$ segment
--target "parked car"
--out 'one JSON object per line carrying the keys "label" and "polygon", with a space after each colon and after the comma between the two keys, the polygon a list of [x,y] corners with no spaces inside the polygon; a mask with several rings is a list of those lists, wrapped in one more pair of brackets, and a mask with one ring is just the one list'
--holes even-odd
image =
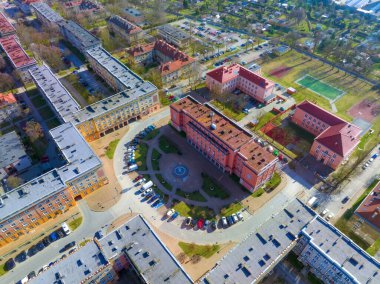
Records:
{"label": "parked car", "polygon": [[185,223],[187,226],[191,225],[192,219],[191,217],[187,217],[185,221]]}
{"label": "parked car", "polygon": [[221,220],[223,227],[226,227],[228,225],[226,217],[223,216],[221,219]]}
{"label": "parked car", "polygon": [[342,204],[344,204],[348,202],[349,200],[349,196],[345,196],[342,201]]}
{"label": "parked car", "polygon": [[212,221],[210,225],[210,226],[214,231],[216,228],[216,221]]}
{"label": "parked car", "polygon": [[39,251],[43,250],[45,247],[45,246],[42,241],[38,243],[37,244],[36,246]]}
{"label": "parked car", "polygon": [[234,223],[237,223],[239,220],[236,214],[234,214],[236,213],[232,214],[232,216],[231,216],[233,220]]}
{"label": "parked car", "polygon": [[9,271],[13,269],[16,265],[14,260],[15,259],[11,258],[7,260],[4,265],[4,269],[5,271]]}
{"label": "parked car", "polygon": [[205,220],[204,227],[207,228],[210,224],[210,220]]}
{"label": "parked car", "polygon": [[45,247],[49,246],[51,242],[49,238],[50,237],[45,237],[42,241],[45,246]]}
{"label": "parked car", "polygon": [[16,261],[18,262],[22,262],[26,260],[27,256],[26,252],[24,251],[20,252],[15,258]]}
{"label": "parked car", "polygon": [[171,217],[172,220],[176,219],[179,215],[178,211],[177,213],[176,211]]}
{"label": "parked car", "polygon": [[28,256],[32,256],[38,253],[39,249],[34,245],[32,246],[28,249]]}
{"label": "parked car", "polygon": [[36,275],[35,271],[31,271],[28,275],[27,278],[28,276],[28,280],[29,280],[35,277]]}
{"label": "parked car", "polygon": [[244,220],[244,218],[241,212],[237,212],[237,216],[239,220]]}
{"label": "parked car", "polygon": [[321,213],[320,215],[322,216],[322,217],[326,215],[329,211],[328,209],[324,209]]}
{"label": "parked car", "polygon": [[233,220],[231,216],[227,216],[226,218],[227,218],[228,225],[233,225],[234,224]]}
{"label": "parked car", "polygon": [[333,219],[334,214],[332,213],[329,213],[325,218],[328,222],[332,217]]}
{"label": "parked car", "polygon": [[167,211],[166,216],[169,217],[175,213],[175,210],[173,209],[171,209]]}
{"label": "parked car", "polygon": [[197,225],[198,229],[202,229],[204,226],[204,219],[200,218],[197,222]]}

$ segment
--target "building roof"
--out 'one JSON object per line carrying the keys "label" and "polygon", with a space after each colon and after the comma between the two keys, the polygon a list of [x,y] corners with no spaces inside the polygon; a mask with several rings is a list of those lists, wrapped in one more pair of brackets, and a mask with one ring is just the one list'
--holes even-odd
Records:
{"label": "building roof", "polygon": [[167,34],[179,41],[183,40],[190,39],[190,35],[187,33],[182,31],[182,30],[175,27],[169,24],[165,24],[156,28],[161,32],[165,34]]}
{"label": "building roof", "polygon": [[318,216],[314,219],[302,229],[302,234],[310,240],[310,244],[316,249],[324,254],[325,257],[339,269],[344,271],[350,278],[354,280],[353,283],[380,283],[380,263],[370,256],[350,239],[332,225],[328,223]]}
{"label": "building roof", "polygon": [[211,271],[206,274],[200,283],[253,283],[257,282],[258,278],[273,269],[273,266],[288,253],[289,249],[295,245],[299,233],[304,226],[314,218],[315,212],[300,201],[296,199],[274,216],[268,215],[268,220],[264,223],[255,231],[250,234],[247,238],[234,248],[221,260],[216,265]]}
{"label": "building roof", "polygon": [[7,105],[16,103],[17,101],[14,95],[11,93],[6,94],[0,93],[0,108],[4,107],[2,106],[7,106]]}
{"label": "building roof", "polygon": [[208,72],[205,76],[209,76],[220,83],[224,83],[236,78],[240,76],[259,86],[263,88],[268,88],[273,86],[275,82],[273,82],[242,66],[238,64],[232,64],[228,66],[221,66],[215,69]]}
{"label": "building roof", "polygon": [[107,70],[110,75],[119,82],[118,86],[123,87],[118,91],[127,90],[138,88],[138,86],[142,85],[144,81],[137,74],[132,71],[126,66],[114,57],[104,49],[100,47],[96,47],[87,50],[87,55],[97,62],[100,65]]}
{"label": "building roof", "polygon": [[29,71],[34,81],[43,93],[45,98],[50,101],[51,104],[59,115],[60,115],[63,121],[67,121],[71,116],[71,114],[80,110],[80,106],[71,95],[68,91],[54,74],[48,66],[45,63],[41,66],[36,66],[30,69]]}
{"label": "building roof", "polygon": [[105,269],[110,264],[108,262],[97,245],[94,241],[90,241],[85,245],[58,262],[48,269],[31,280],[30,283],[76,283],[78,284],[87,279],[90,279],[94,275]]}
{"label": "building roof", "polygon": [[193,283],[192,279],[186,273],[176,259],[145,220],[142,216],[138,215],[133,218],[118,228],[99,240],[104,255],[110,260],[123,253],[131,260],[136,269],[142,276],[146,283],[169,283],[178,284]]}
{"label": "building roof", "polygon": [[[228,145],[231,149],[235,150],[239,149],[243,145],[249,142],[252,138],[249,132],[240,127],[225,116],[209,105],[205,104],[206,105],[201,104],[192,98],[188,96],[172,104],[170,107],[178,111],[182,111],[195,120],[199,124],[206,129],[213,133],[216,138],[225,145]],[[213,114],[213,118],[211,118],[211,113]],[[210,128],[213,127],[214,129]]]}
{"label": "building roof", "polygon": [[96,37],[76,23],[70,20],[60,21],[59,25],[77,39],[85,49],[94,47],[96,45],[101,45],[101,40]]}
{"label": "building roof", "polygon": [[123,18],[117,15],[112,15],[108,21],[113,24],[117,26],[122,29],[127,34],[135,34],[143,31],[142,30],[140,27],[139,27],[130,22]]}
{"label": "building roof", "polygon": [[139,56],[143,54],[145,54],[149,52],[152,52],[155,46],[155,41],[154,43],[150,43],[145,45],[138,45],[129,49],[128,48],[128,53],[132,56],[134,57]]}
{"label": "building roof", "polygon": [[5,15],[0,11],[0,36],[11,34],[15,33],[16,31],[15,27],[11,24]]}
{"label": "building roof", "polygon": [[259,173],[266,167],[269,165],[272,165],[276,160],[277,162],[277,157],[263,147],[257,143],[253,141],[250,141],[252,142],[246,144],[241,147],[239,151],[239,155],[243,156],[245,159],[245,164],[247,165],[256,172]]}
{"label": "building roof", "polygon": [[0,136],[0,168],[3,168],[17,161],[21,158],[28,155],[26,153],[23,145],[20,138],[15,131]]}
{"label": "building roof", "polygon": [[[6,220],[11,216],[48,197],[65,189],[68,186],[65,184],[95,169],[100,168],[101,162],[76,128],[70,123],[66,123],[51,130],[50,133],[60,151],[61,151],[67,162],[64,166],[53,170],[38,177],[6,193],[6,198],[3,197],[4,206],[0,208],[0,220]],[[4,148],[2,146],[0,150]]]}
{"label": "building roof", "polygon": [[64,4],[65,8],[78,8],[80,11],[85,12],[94,11],[103,9],[103,8],[100,4],[87,0],[80,0],[76,1],[66,1]]}
{"label": "building roof", "polygon": [[363,201],[360,205],[355,212],[357,214],[375,227],[379,230],[380,230],[380,180],[373,189]]}
{"label": "building roof", "polygon": [[362,131],[359,127],[349,123],[344,120],[325,110],[317,105],[313,103],[308,101],[304,101],[297,106],[297,109],[300,109],[304,111],[327,124],[329,126],[321,133],[315,138],[316,141],[341,156],[344,157],[350,153],[360,142],[359,137]]}
{"label": "building roof", "polygon": [[134,17],[141,17],[142,15],[142,13],[138,10],[134,8],[126,8],[124,9],[125,13],[126,13]]}
{"label": "building roof", "polygon": [[36,64],[36,61],[28,56],[25,51],[20,44],[16,35],[11,35],[6,37],[0,38],[0,45],[7,55],[10,60],[11,60],[13,67],[17,69],[27,67]]}
{"label": "building roof", "polygon": [[52,9],[51,10],[50,6],[43,2],[36,2],[38,3],[33,3],[31,6],[49,21],[55,23],[57,23],[63,20],[64,20],[61,16]]}

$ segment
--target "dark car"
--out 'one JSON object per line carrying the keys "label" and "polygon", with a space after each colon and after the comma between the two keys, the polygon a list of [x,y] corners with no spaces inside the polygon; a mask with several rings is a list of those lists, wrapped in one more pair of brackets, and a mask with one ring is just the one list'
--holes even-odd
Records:
{"label": "dark car", "polygon": [[15,257],[15,260],[18,262],[22,262],[26,260],[27,256],[26,252],[24,251],[23,251]]}
{"label": "dark car", "polygon": [[33,247],[30,247],[27,254],[29,255],[27,256],[32,256],[36,254],[37,252],[38,254],[39,249],[35,246],[31,246]]}
{"label": "dark car", "polygon": [[49,246],[51,242],[49,238],[50,237],[45,237],[42,241],[45,246],[45,247]]}
{"label": "dark car", "polygon": [[37,244],[36,246],[39,251],[43,250],[45,247],[45,246],[42,241],[38,243]]}
{"label": "dark car", "polygon": [[343,198],[342,203],[343,204],[347,203],[349,199],[349,197],[347,196]]}
{"label": "dark car", "polygon": [[65,236],[65,232],[64,234],[63,230],[59,229],[55,231],[57,232],[57,233],[60,238],[66,237]]}
{"label": "dark car", "polygon": [[52,233],[49,235],[49,239],[51,242],[58,241],[56,240],[60,239],[60,237],[57,233],[56,231]]}
{"label": "dark car", "polygon": [[35,271],[31,271],[28,275],[28,278],[29,280],[35,277],[36,275]]}
{"label": "dark car", "polygon": [[216,221],[212,221],[210,225],[213,230],[217,229],[216,228]]}
{"label": "dark car", "polygon": [[14,260],[12,259],[14,258],[11,258],[7,260],[4,265],[4,270],[9,271],[15,267],[15,265],[16,265]]}

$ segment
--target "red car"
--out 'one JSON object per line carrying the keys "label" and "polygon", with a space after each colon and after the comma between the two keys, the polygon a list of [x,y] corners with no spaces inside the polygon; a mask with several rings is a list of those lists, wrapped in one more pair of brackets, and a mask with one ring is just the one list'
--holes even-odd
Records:
{"label": "red car", "polygon": [[133,181],[134,182],[136,182],[143,178],[143,176],[142,175],[138,175]]}
{"label": "red car", "polygon": [[198,220],[197,225],[198,229],[202,229],[204,226],[204,218],[203,220],[202,218]]}

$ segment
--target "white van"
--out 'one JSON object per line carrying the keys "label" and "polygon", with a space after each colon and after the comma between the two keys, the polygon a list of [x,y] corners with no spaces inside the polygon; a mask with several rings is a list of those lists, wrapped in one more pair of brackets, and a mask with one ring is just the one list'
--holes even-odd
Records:
{"label": "white van", "polygon": [[62,222],[62,226],[61,224],[63,230],[66,235],[68,235],[72,232],[71,231],[69,227],[65,221],[63,224]]}

